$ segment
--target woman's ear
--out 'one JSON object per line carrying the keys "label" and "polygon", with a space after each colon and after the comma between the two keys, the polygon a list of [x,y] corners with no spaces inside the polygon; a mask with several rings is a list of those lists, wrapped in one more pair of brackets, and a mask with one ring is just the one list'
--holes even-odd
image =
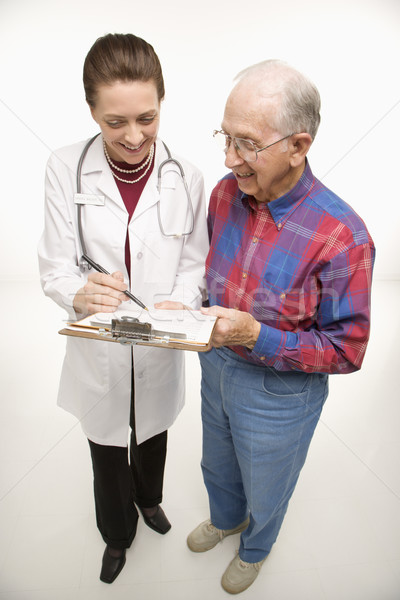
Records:
{"label": "woman's ear", "polygon": [[301,165],[304,161],[306,156],[313,141],[309,133],[299,133],[292,136],[289,142],[290,159],[290,163],[292,167],[297,167]]}
{"label": "woman's ear", "polygon": [[88,103],[88,104],[92,118],[94,119],[97,124],[98,124],[98,121],[95,114],[95,108]]}

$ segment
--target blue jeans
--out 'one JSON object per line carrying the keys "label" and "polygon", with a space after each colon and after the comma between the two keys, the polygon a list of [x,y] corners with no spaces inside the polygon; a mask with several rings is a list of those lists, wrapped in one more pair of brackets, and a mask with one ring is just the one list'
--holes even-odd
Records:
{"label": "blue jeans", "polygon": [[230,529],[239,525],[249,514],[250,522],[248,527],[241,535],[239,554],[241,559],[252,564],[266,557],[277,537],[301,469],[304,464],[311,439],[328,393],[328,376],[324,374],[309,374],[295,371],[281,372],[271,368],[253,365],[225,347],[199,354],[202,370],[201,390],[202,394],[203,449],[202,464],[203,475],[209,498],[211,522],[219,529]]}

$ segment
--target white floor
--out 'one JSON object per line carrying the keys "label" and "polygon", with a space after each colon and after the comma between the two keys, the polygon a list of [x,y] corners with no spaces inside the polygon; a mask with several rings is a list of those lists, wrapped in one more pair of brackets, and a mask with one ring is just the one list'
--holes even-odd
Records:
{"label": "white floor", "polygon": [[[215,600],[229,597],[220,586],[221,575],[234,554],[239,539],[229,538],[207,554],[197,555],[186,549],[186,534],[209,514],[200,469],[201,438],[198,355],[187,352],[188,389],[187,406],[170,433],[163,506],[174,527],[165,537],[155,534],[140,521],[137,536],[127,555],[127,565],[112,586],[99,582],[100,563],[104,545],[95,525],[90,462],[86,440],[74,418],[56,407],[55,398],[65,339],[57,334],[63,313],[42,295],[38,283],[1,283],[0,309],[3,316],[1,325],[0,486],[0,600],[66,600],[131,599],[142,600]],[[362,371],[353,375],[332,377],[330,395],[276,545],[253,586],[239,597],[257,600],[398,600],[400,596],[400,397],[397,383],[400,282],[376,282],[374,286],[373,333]]]}

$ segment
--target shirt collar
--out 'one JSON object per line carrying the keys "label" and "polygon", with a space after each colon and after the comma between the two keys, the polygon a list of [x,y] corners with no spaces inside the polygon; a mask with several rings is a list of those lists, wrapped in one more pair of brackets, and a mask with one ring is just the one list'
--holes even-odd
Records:
{"label": "shirt collar", "polygon": [[283,223],[289,215],[308,194],[313,186],[314,178],[307,159],[306,158],[305,168],[299,180],[291,190],[282,196],[270,202],[263,204],[256,203],[253,197],[249,197],[245,194],[242,194],[242,201],[246,203],[254,210],[263,210],[268,209],[275,223],[279,229],[281,228]]}

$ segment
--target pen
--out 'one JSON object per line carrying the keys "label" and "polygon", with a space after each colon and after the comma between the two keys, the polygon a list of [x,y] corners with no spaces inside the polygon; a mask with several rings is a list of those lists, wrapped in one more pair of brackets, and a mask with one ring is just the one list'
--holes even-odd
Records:
{"label": "pen", "polygon": [[[97,271],[105,274],[110,275],[110,273],[100,265],[92,260],[92,259],[85,254],[82,254],[83,259]],[[138,305],[142,308],[146,310],[148,310],[148,308],[137,298],[130,292],[127,290],[123,292],[126,295]]]}

